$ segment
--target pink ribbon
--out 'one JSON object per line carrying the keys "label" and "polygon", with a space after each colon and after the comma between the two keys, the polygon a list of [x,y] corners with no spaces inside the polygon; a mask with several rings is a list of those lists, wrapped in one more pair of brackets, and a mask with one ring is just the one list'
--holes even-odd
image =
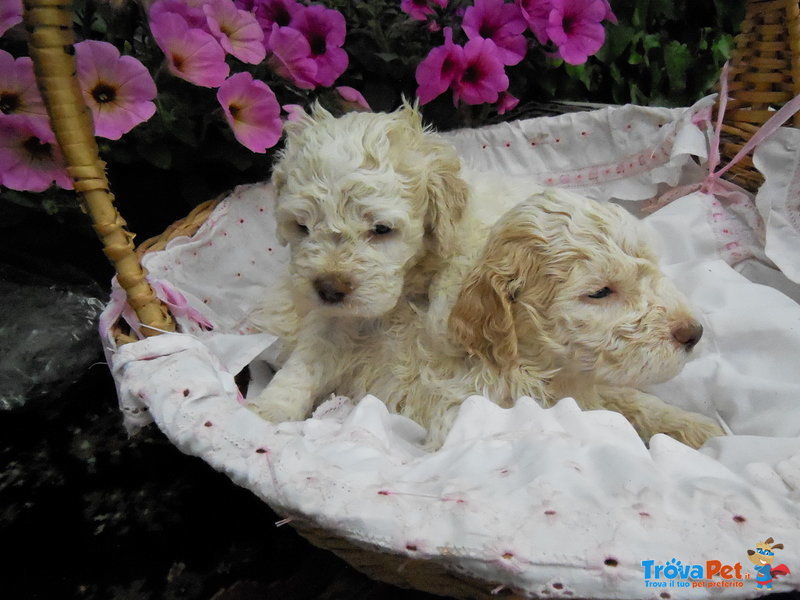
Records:
{"label": "pink ribbon", "polygon": [[649,203],[645,210],[652,213],[673,200],[697,191],[716,196],[729,197],[746,193],[741,187],[720,177],[775,132],[800,109],[800,95],[794,97],[765,122],[732,159],[722,169],[716,170],[720,162],[720,145],[723,120],[728,100],[728,85],[729,63],[724,64],[721,74],[719,105],[716,122],[710,145],[707,164],[709,172],[704,181],[675,188],[666,192]]}
{"label": "pink ribbon", "polygon": [[709,174],[704,184],[712,189],[721,176],[776,131],[800,109],[800,95],[796,96],[775,113],[747,142],[737,154],[720,170],[715,170],[720,161],[719,148],[723,118],[728,99],[728,76],[729,66],[727,62],[722,69],[721,81],[720,104],[717,117],[717,121],[709,157]]}

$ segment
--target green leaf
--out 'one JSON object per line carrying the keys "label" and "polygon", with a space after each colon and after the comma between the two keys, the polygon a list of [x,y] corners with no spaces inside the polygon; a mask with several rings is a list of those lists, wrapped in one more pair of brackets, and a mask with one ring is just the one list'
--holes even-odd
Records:
{"label": "green leaf", "polygon": [[714,42],[712,46],[712,51],[714,58],[718,63],[722,63],[727,60],[730,56],[735,44],[734,36],[728,34],[724,34]]}
{"label": "green leaf", "polygon": [[637,30],[631,26],[622,24],[608,29],[606,40],[604,44],[596,55],[601,62],[608,64],[618,59],[623,53],[633,42],[637,36]]}
{"label": "green leaf", "polygon": [[694,61],[692,53],[686,44],[673,40],[664,47],[664,55],[665,65],[670,87],[671,89],[681,91],[686,89],[687,75],[690,67]]}

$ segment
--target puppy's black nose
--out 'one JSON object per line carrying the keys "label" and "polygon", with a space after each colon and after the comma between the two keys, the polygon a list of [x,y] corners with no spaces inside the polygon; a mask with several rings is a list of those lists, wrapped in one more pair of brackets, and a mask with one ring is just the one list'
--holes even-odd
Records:
{"label": "puppy's black nose", "polygon": [[313,286],[321,300],[327,304],[336,304],[341,303],[354,288],[352,281],[342,275],[336,274],[326,274],[318,277],[313,281]]}
{"label": "puppy's black nose", "polygon": [[687,351],[692,349],[699,341],[702,337],[703,329],[702,325],[695,321],[689,321],[691,322],[684,323],[674,328],[671,333],[675,341],[684,346]]}

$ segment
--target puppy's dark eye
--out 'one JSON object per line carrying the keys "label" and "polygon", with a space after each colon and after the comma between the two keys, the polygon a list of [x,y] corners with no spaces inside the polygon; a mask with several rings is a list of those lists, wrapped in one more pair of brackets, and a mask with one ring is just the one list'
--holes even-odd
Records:
{"label": "puppy's dark eye", "polygon": [[372,233],[376,235],[386,235],[392,232],[393,230],[392,228],[386,225],[382,224],[378,224],[373,227]]}
{"label": "puppy's dark eye", "polygon": [[298,222],[296,223],[297,229],[302,235],[308,235],[309,231],[309,228],[305,225],[301,223]]}
{"label": "puppy's dark eye", "polygon": [[613,290],[608,287],[603,287],[603,288],[593,293],[587,295],[588,298],[596,299],[600,299],[605,298],[613,294]]}

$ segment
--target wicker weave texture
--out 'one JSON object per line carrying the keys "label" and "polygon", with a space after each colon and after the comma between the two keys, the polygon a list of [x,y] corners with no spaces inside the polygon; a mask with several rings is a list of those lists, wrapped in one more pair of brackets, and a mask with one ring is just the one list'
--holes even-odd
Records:
{"label": "wicker weave texture", "polygon": [[[774,110],[781,107],[800,92],[800,3],[796,0],[748,0],[745,17],[732,54],[729,81],[730,98],[724,120],[724,139],[720,154],[729,161],[765,122],[774,114]],[[751,159],[747,157],[730,170],[730,177],[744,187],[755,191],[763,182],[763,178],[754,167]],[[794,126],[800,126],[800,115],[794,117]]]}

